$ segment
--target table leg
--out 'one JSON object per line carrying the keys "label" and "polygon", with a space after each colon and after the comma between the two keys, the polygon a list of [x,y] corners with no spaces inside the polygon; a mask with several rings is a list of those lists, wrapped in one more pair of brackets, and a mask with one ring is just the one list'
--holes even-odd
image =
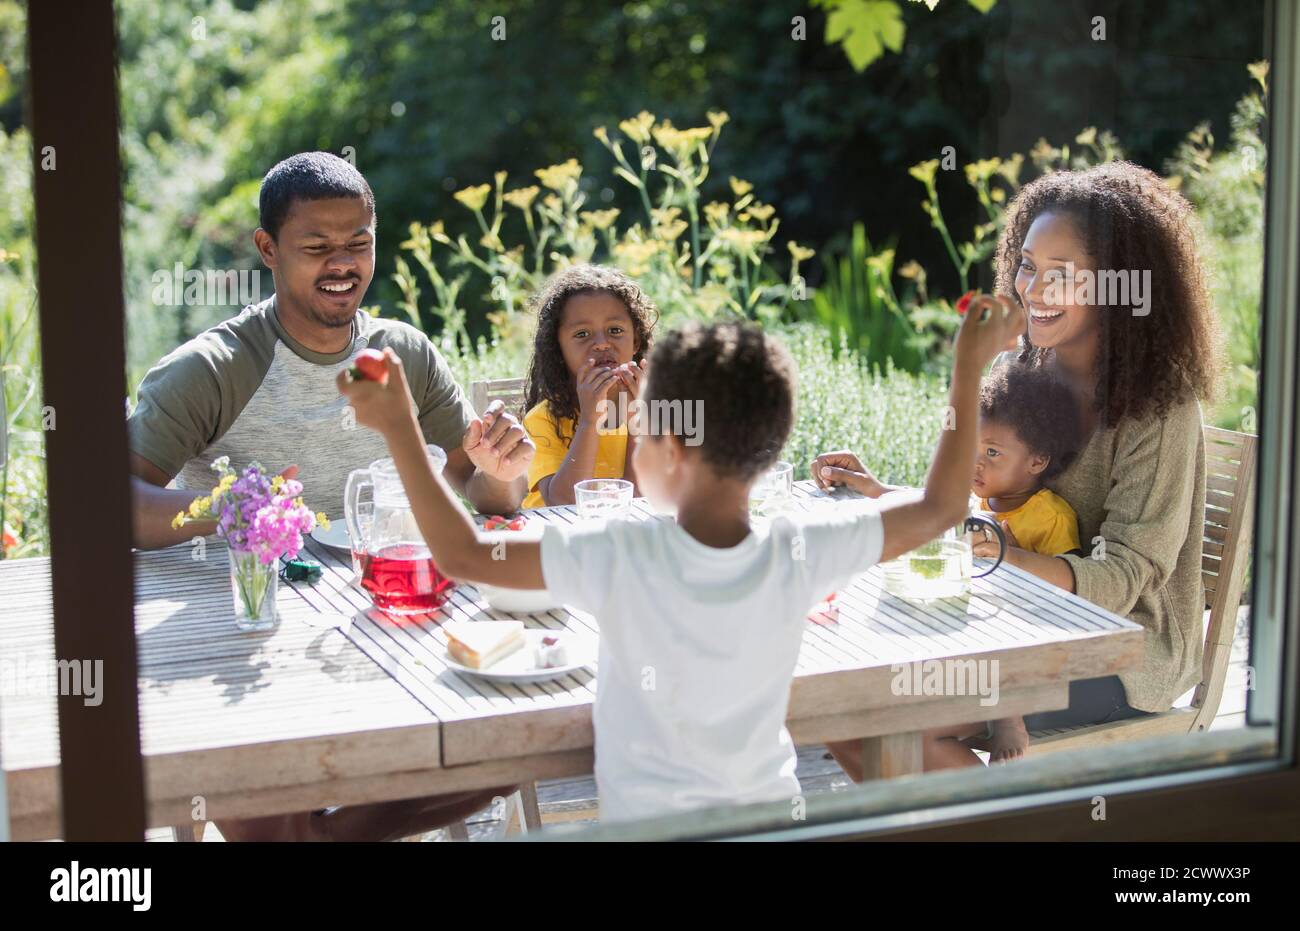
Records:
{"label": "table leg", "polygon": [[862,742],[863,780],[881,779],[921,773],[923,769],[922,732],[916,731],[864,738]]}
{"label": "table leg", "polygon": [[540,830],[542,826],[537,791],[536,782],[526,781],[520,785],[520,790],[522,805],[522,814],[526,833]]}

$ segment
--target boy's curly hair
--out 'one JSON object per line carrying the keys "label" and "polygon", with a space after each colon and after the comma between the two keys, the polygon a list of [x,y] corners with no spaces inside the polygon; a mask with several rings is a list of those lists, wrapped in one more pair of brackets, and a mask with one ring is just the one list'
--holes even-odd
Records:
{"label": "boy's curly hair", "polygon": [[[1092,260],[1100,270],[1149,270],[1151,274],[1149,316],[1133,316],[1131,304],[1100,308],[1100,350],[1097,360],[1095,407],[1106,427],[1114,427],[1125,417],[1162,416],[1171,406],[1194,397],[1212,399],[1219,367],[1218,328],[1197,247],[1197,225],[1192,206],[1155,173],[1130,162],[1116,161],[1085,170],[1052,172],[1026,185],[1009,204],[996,255],[996,287],[1019,302],[1014,280],[1021,263],[1021,248],[1031,223],[1045,212],[1059,213],[1071,219]],[[1025,335],[1021,340],[1021,361],[1041,365],[1045,352],[1032,346]]]}
{"label": "boy's curly hair", "polygon": [[756,325],[736,320],[705,325],[692,322],[665,335],[657,344],[651,360],[647,386],[642,389],[642,400],[650,407],[680,402],[683,408],[702,400],[703,416],[701,454],[720,476],[749,480],[771,467],[777,460],[793,427],[796,389],[796,366],[786,348]]}
{"label": "boy's curly hair", "polygon": [[598,265],[580,264],[567,267],[551,276],[529,304],[537,316],[533,353],[528,372],[525,409],[530,410],[543,400],[548,401],[550,412],[557,424],[562,419],[577,419],[579,404],[573,374],[568,371],[558,339],[558,331],[567,299],[580,294],[608,293],[620,300],[629,311],[636,350],[633,357],[638,363],[643,361],[650,348],[651,334],[659,315],[655,305],[634,281],[617,269]]}
{"label": "boy's curly hair", "polygon": [[995,368],[981,385],[979,404],[980,418],[1010,427],[1032,453],[1050,456],[1050,462],[1040,475],[1040,481],[1045,481],[1063,472],[1082,448],[1085,428],[1078,402],[1067,385],[1045,369],[1018,362],[1009,362]]}

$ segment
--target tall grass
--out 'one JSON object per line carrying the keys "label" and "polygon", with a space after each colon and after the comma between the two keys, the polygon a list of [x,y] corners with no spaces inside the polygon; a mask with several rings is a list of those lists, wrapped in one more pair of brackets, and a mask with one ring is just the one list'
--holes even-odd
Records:
{"label": "tall grass", "polygon": [[845,345],[873,366],[882,367],[889,361],[897,368],[913,372],[921,370],[925,357],[924,348],[918,343],[916,331],[896,302],[889,300],[894,251],[890,248],[877,253],[868,241],[864,224],[854,223],[848,248],[841,253],[832,253],[824,257],[825,278],[812,297],[813,318],[829,332],[833,346]]}

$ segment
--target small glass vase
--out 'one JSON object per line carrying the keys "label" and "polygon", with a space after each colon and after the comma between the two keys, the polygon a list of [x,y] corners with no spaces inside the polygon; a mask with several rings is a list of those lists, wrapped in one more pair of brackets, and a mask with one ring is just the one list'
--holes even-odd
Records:
{"label": "small glass vase", "polygon": [[262,631],[274,628],[277,622],[276,600],[278,581],[278,560],[268,565],[261,562],[255,553],[230,550],[230,570],[236,625],[241,631]]}

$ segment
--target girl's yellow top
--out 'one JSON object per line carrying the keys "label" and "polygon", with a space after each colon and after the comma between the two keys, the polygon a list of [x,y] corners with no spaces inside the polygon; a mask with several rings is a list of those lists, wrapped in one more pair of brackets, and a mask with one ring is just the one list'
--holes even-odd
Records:
{"label": "girl's yellow top", "polygon": [[[536,446],[536,452],[529,469],[528,477],[529,491],[523,502],[522,508],[544,507],[546,503],[537,487],[542,479],[557,472],[566,458],[575,428],[573,418],[563,418],[557,421],[551,414],[548,402],[542,401],[526,414],[523,421],[524,428]],[[599,436],[593,478],[623,478],[627,451],[628,434],[625,424],[613,430],[602,430]]]}

